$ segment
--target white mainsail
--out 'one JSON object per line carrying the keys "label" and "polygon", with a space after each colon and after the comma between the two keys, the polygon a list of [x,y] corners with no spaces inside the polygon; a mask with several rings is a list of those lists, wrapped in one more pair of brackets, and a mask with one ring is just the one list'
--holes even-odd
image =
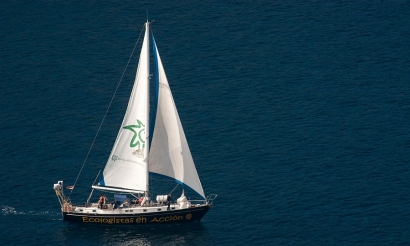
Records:
{"label": "white mainsail", "polygon": [[149,127],[149,56],[149,23],[145,23],[145,34],[138,65],[135,81],[125,115],[114,145],[103,173],[103,177],[98,186],[93,186],[93,188],[104,190],[121,191],[138,192],[142,193],[148,191],[148,157],[149,145],[148,141]]}
{"label": "white mainsail", "polygon": [[190,187],[205,199],[204,192],[196,170],[194,162],[186,139],[169,85],[154,39],[153,44],[157,66],[158,82],[158,97],[156,117],[149,157],[149,172],[166,176],[175,179],[179,182]]}

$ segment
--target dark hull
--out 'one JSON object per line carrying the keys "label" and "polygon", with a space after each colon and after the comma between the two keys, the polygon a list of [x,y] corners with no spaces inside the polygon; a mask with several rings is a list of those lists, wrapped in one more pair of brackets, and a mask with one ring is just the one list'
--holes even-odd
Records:
{"label": "dark hull", "polygon": [[78,222],[86,224],[114,225],[154,225],[176,223],[183,223],[187,222],[200,221],[209,209],[210,209],[211,205],[202,205],[202,206],[187,208],[188,209],[166,211],[146,213],[134,214],[93,214],[87,213],[67,212],[63,212],[63,220],[71,222]]}

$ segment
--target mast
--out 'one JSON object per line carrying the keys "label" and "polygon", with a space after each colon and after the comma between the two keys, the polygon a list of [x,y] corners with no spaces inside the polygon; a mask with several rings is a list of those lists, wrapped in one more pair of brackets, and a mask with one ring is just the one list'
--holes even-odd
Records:
{"label": "mast", "polygon": [[147,72],[148,77],[147,80],[147,109],[146,114],[147,112],[146,119],[147,119],[145,132],[146,140],[145,138],[146,146],[144,149],[144,157],[146,160],[147,165],[146,178],[146,191],[145,195],[147,198],[149,191],[149,149],[150,143],[149,145],[150,121],[149,117],[150,111],[150,61],[150,57],[149,52],[150,48],[149,23],[148,18],[147,21],[145,25],[146,30],[144,39],[147,41],[146,49],[147,57],[146,56]]}

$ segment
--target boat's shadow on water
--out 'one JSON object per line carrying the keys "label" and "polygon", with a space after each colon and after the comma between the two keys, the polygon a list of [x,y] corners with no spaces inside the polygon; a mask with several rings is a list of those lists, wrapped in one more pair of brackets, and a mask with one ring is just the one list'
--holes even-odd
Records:
{"label": "boat's shadow on water", "polygon": [[137,227],[127,226],[104,226],[73,224],[67,224],[60,229],[61,236],[61,240],[70,245],[80,244],[95,245],[187,245],[208,245],[212,244],[209,239],[207,229],[199,222],[191,222],[193,223],[152,226],[141,226]]}

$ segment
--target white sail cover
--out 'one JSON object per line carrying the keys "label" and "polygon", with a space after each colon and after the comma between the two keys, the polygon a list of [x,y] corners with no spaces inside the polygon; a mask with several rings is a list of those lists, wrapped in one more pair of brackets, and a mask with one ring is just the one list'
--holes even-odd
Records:
{"label": "white sail cover", "polygon": [[153,42],[154,54],[157,60],[157,70],[159,83],[157,109],[154,129],[149,157],[149,171],[158,174],[173,178],[191,188],[204,198],[205,198],[204,192],[195,167],[193,160],[180,120],[160,57],[154,40]]}
{"label": "white sail cover", "polygon": [[93,186],[93,188],[104,190],[124,191],[135,192],[144,192],[148,190],[148,151],[149,145],[148,141],[149,127],[149,23],[146,23],[146,29],[134,85],[125,115],[113,148],[103,172],[103,180],[100,181],[99,186]]}

